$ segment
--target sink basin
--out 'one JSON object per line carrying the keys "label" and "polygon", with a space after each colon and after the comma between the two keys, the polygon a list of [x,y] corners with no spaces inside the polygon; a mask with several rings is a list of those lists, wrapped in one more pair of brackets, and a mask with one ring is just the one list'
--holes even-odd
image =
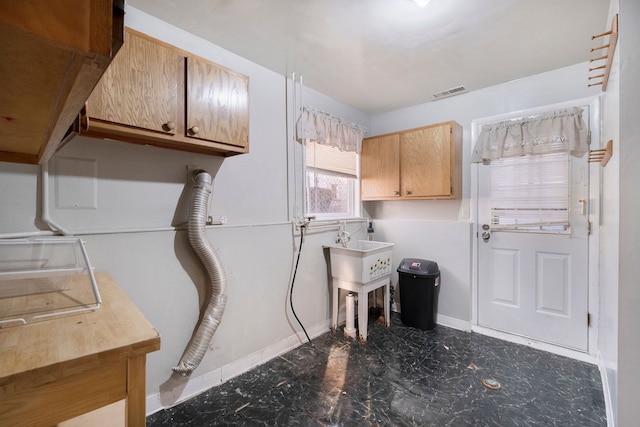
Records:
{"label": "sink basin", "polygon": [[380,249],[391,247],[395,244],[391,243],[374,241],[361,240],[357,240],[348,242],[346,248],[340,244],[330,245],[329,248],[344,249],[351,251],[371,252]]}
{"label": "sink basin", "polygon": [[342,244],[327,245],[330,251],[330,261],[332,276],[334,279],[351,282],[364,284],[384,276],[391,274],[392,268],[392,252],[394,243],[362,240],[350,241],[345,248]]}

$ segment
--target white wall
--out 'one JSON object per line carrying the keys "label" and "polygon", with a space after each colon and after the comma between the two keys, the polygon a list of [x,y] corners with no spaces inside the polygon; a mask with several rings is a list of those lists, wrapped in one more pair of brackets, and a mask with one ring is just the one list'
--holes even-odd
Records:
{"label": "white wall", "polygon": [[5,163],[0,162],[2,175],[11,177],[10,181],[1,178],[0,201],[0,234],[9,234],[15,232],[31,231],[36,230],[38,198],[34,194],[38,182],[37,171],[37,167],[32,165]]}
{"label": "white wall", "polygon": [[588,97],[598,93],[598,88],[587,88],[588,69],[589,65],[585,63],[567,67],[437,101],[373,116],[372,121],[372,135],[381,134],[445,121],[454,120],[463,126],[463,196],[460,200],[434,201],[378,201],[365,203],[366,212],[372,217],[376,226],[376,238],[392,241],[401,236],[407,240],[398,240],[394,252],[394,261],[399,263],[402,257],[424,258],[436,261],[443,272],[440,300],[439,314],[468,322],[471,318],[471,233],[469,196],[470,184],[471,122],[475,119]]}
{"label": "white wall", "polygon": [[[607,90],[603,95],[602,113],[603,111],[602,141],[612,140],[614,145],[612,157],[606,167],[601,169],[602,181],[600,232],[599,271],[599,339],[598,346],[601,357],[601,369],[603,369],[603,384],[608,402],[611,425],[615,425],[617,400],[618,358],[618,281],[619,239],[620,191],[619,184],[620,138],[619,133],[620,119],[620,69],[619,65],[620,49],[618,48],[615,53]],[[618,9],[618,0],[613,0],[610,7],[609,22]]]}
{"label": "white wall", "polygon": [[618,145],[619,149],[619,254],[618,327],[618,424],[622,427],[637,425],[640,414],[637,395],[637,386],[640,381],[640,340],[638,339],[640,322],[640,264],[637,257],[640,252],[640,221],[637,216],[640,211],[640,193],[637,188],[640,181],[640,169],[638,165],[640,158],[640,122],[638,118],[640,111],[640,82],[637,78],[640,74],[640,57],[638,53],[640,46],[640,29],[637,24],[640,20],[640,2],[633,0],[619,0],[620,17],[620,40],[619,44],[620,68],[620,132]]}

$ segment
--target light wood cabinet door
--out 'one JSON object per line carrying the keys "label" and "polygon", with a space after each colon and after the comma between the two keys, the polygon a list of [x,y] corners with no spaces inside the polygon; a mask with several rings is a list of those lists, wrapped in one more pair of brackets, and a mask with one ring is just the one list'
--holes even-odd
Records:
{"label": "light wood cabinet door", "polygon": [[187,62],[187,94],[186,98],[187,118],[187,136],[205,140],[243,147],[247,147],[249,130],[248,79],[247,77],[215,64],[188,57]]}
{"label": "light wood cabinet door", "polygon": [[397,133],[378,137],[368,138],[363,141],[361,157],[361,198],[364,200],[370,200],[396,198],[400,196],[400,159],[399,154],[400,138]]}
{"label": "light wood cabinet door", "polygon": [[87,114],[90,120],[98,120],[171,135],[176,134],[183,113],[180,111],[179,84],[183,72],[179,63],[184,60],[176,51],[166,46],[152,41],[128,30],[124,45],[94,90],[87,103]]}
{"label": "light wood cabinet door", "polygon": [[413,130],[401,133],[400,140],[400,160],[401,168],[400,179],[402,196],[413,197],[449,196],[452,192],[452,162],[451,125],[447,123],[442,125]]}

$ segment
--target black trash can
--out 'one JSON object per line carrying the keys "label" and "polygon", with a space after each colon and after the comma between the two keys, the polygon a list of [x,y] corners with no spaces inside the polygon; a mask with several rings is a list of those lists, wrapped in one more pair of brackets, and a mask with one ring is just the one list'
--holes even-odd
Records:
{"label": "black trash can", "polygon": [[430,330],[436,328],[436,322],[438,299],[440,284],[440,272],[436,262],[422,259],[404,258],[397,269],[399,276],[399,285],[400,295],[401,317],[402,322],[406,325],[426,330]]}

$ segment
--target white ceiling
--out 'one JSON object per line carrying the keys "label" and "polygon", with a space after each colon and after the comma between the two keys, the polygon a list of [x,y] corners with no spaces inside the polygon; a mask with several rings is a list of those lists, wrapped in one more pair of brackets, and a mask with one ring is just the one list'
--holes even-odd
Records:
{"label": "white ceiling", "polygon": [[586,61],[591,57],[590,48],[598,45],[590,36],[608,30],[607,16],[610,0],[433,0],[422,9],[409,0],[130,0],[130,5],[283,75],[303,76],[305,85],[365,112],[379,113],[434,100],[432,94],[461,85],[473,90]]}

